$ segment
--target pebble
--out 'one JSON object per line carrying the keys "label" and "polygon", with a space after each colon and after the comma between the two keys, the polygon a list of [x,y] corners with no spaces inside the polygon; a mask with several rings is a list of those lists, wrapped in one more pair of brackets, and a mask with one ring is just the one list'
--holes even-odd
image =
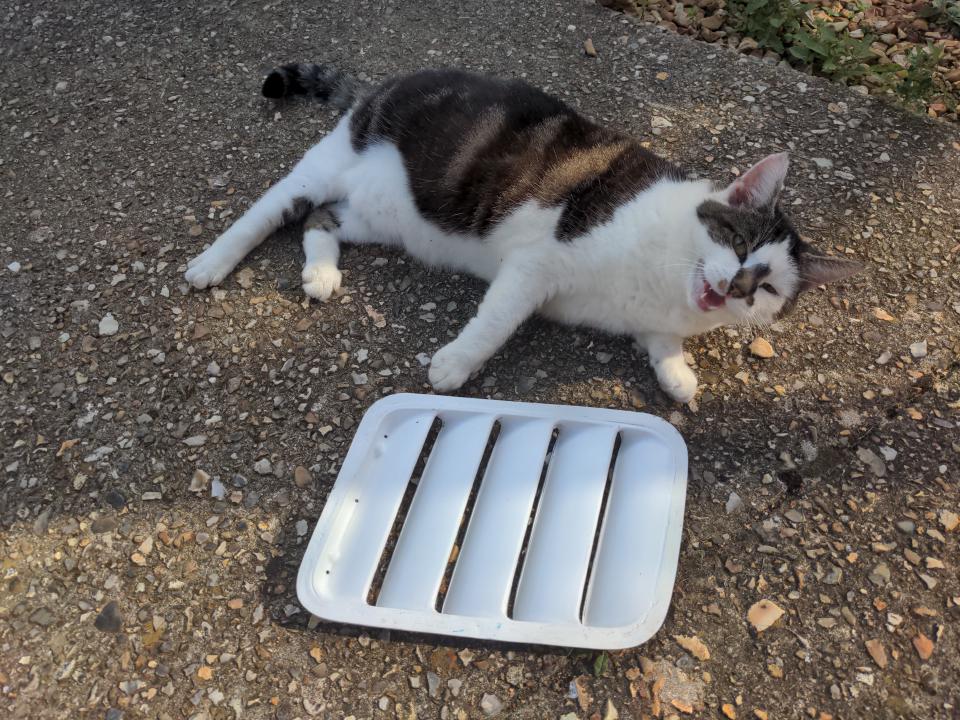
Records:
{"label": "pebble", "polygon": [[742,508],[742,500],[736,492],[731,492],[725,505],[726,514],[732,514]]}
{"label": "pebble", "polygon": [[430,697],[437,697],[440,684],[440,679],[438,675],[431,671],[426,672],[427,677],[428,693]]}
{"label": "pebble", "polygon": [[108,313],[99,321],[98,331],[100,336],[113,336],[119,331],[119,324],[112,314]]}
{"label": "pebble", "polygon": [[910,354],[916,359],[921,359],[927,356],[928,352],[927,343],[925,339],[924,341],[915,342],[909,346]]}
{"label": "pebble", "polygon": [[480,707],[486,717],[491,717],[500,713],[503,708],[503,703],[495,694],[485,693],[482,697],[480,703]]}
{"label": "pebble", "polygon": [[198,447],[202,446],[206,443],[207,437],[204,433],[188,437],[183,440],[183,443],[189,447]]}
{"label": "pebble", "polygon": [[309,487],[312,483],[312,476],[308,469],[302,466],[297,466],[294,471],[294,482],[297,487],[302,489]]}
{"label": "pebble", "polygon": [[888,566],[885,562],[880,562],[873,568],[868,576],[869,580],[875,585],[879,587],[886,585],[890,580],[890,571]]}
{"label": "pebble", "polygon": [[773,348],[769,341],[762,337],[757,337],[749,344],[749,349],[752,354],[757,357],[767,359],[773,357],[775,353]]}
{"label": "pebble", "polygon": [[188,491],[198,493],[204,491],[207,489],[210,479],[210,475],[201,469],[198,469],[194,471]]}
{"label": "pebble", "polygon": [[960,527],[960,515],[952,511],[947,510],[943,510],[939,512],[938,520],[947,532],[951,532]]}
{"label": "pebble", "polygon": [[13,261],[7,265],[7,269],[13,273],[17,273],[21,270],[22,264],[17,261]]}
{"label": "pebble", "polygon": [[699,660],[706,661],[710,659],[710,653],[708,647],[696,636],[685,636],[677,635],[673,638],[681,647]]}
{"label": "pebble", "polygon": [[916,523],[911,520],[901,520],[896,522],[896,527],[902,532],[906,534],[913,534],[916,529]]}
{"label": "pebble", "polygon": [[102,609],[94,621],[94,625],[96,629],[106,633],[118,633],[122,629],[123,621],[118,605],[116,601],[109,601]]}
{"label": "pebble", "polygon": [[42,607],[30,614],[29,621],[42,627],[47,627],[54,623],[56,619],[49,609]]}
{"label": "pebble", "polygon": [[767,630],[782,617],[785,611],[772,601],[764,599],[753,604],[748,611],[747,617],[758,633]]}
{"label": "pebble", "polygon": [[258,474],[263,475],[267,475],[271,473],[273,469],[270,460],[266,458],[261,458],[254,463],[253,470]]}

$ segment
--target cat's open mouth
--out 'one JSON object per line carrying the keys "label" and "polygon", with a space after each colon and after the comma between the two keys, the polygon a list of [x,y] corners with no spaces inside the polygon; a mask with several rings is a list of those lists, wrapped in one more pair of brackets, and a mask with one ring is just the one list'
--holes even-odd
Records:
{"label": "cat's open mouth", "polygon": [[698,268],[695,278],[695,300],[697,305],[701,311],[708,312],[724,306],[725,304],[725,297],[714,291],[710,284],[705,278],[702,266]]}

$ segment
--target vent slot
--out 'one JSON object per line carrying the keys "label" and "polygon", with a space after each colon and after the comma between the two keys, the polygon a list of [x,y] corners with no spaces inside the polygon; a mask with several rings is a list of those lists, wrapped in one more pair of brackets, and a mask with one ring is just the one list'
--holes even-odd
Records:
{"label": "vent slot", "polygon": [[378,607],[426,611],[433,611],[448,563],[450,551],[457,539],[463,514],[474,488],[494,422],[492,416],[461,413],[443,414],[444,424],[436,440],[400,529],[376,602]]}
{"label": "vent slot", "polygon": [[592,581],[594,568],[601,536],[605,526],[606,510],[612,486],[616,466],[622,442],[622,434],[618,433],[615,440],[597,520],[595,533],[587,573],[587,580],[584,584],[584,588],[580,606],[579,616],[583,622],[589,587]]}
{"label": "vent slot", "polygon": [[474,510],[476,499],[481,486],[492,454],[500,434],[501,425],[498,420],[493,425],[463,511],[460,518],[456,539],[449,549],[446,566],[434,604],[434,608],[438,613],[442,611],[445,599],[463,542],[464,537]]}
{"label": "vent slot", "polygon": [[[394,552],[397,541],[430,456],[443,426],[443,422],[438,415],[433,420],[413,470],[405,487],[401,501],[382,552],[366,597],[367,603],[373,605],[377,602],[386,573]],[[354,501],[359,502],[356,497]]]}
{"label": "vent slot", "polygon": [[507,610],[507,616],[512,619],[514,615],[514,606],[521,575],[521,571],[526,557],[535,516],[540,503],[541,496],[559,434],[559,428],[554,427],[551,433],[550,440],[544,458],[532,506],[528,514],[523,540],[519,556],[515,565]]}

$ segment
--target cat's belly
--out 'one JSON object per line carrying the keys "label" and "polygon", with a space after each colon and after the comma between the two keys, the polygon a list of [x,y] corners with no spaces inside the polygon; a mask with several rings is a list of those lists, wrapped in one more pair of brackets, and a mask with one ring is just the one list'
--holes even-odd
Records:
{"label": "cat's belly", "polygon": [[409,254],[427,265],[466,272],[489,281],[496,275],[501,262],[488,239],[446,232],[421,216],[416,207],[399,152],[391,145],[379,145],[366,150],[356,165],[347,171],[343,179],[346,196],[338,212],[341,227],[338,234],[343,241],[354,243],[371,243],[400,246]]}

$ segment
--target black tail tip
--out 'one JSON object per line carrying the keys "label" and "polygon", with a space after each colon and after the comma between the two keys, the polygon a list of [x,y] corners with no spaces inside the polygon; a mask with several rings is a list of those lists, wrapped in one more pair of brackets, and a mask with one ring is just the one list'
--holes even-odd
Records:
{"label": "black tail tip", "polygon": [[285,75],[279,70],[273,70],[266,78],[263,83],[261,92],[264,97],[272,99],[281,99],[287,94],[287,83]]}

